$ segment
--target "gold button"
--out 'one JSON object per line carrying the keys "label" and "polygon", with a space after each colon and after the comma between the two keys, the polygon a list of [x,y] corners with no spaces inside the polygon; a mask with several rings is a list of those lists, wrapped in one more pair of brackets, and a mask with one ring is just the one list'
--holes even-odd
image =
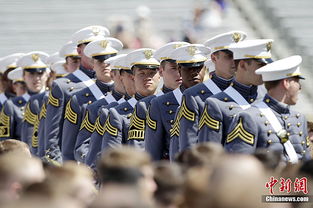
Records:
{"label": "gold button", "polygon": [[18,103],[21,104],[22,102],[22,100],[18,100]]}
{"label": "gold button", "polygon": [[234,84],[233,81],[230,85],[231,86],[235,85]]}
{"label": "gold button", "polygon": [[68,84],[72,81],[68,79],[67,81],[67,85]]}
{"label": "gold button", "polygon": [[260,117],[263,117],[265,115],[262,113],[260,113]]}
{"label": "gold button", "polygon": [[269,145],[270,144],[272,143],[272,140],[269,140],[267,141]]}
{"label": "gold button", "polygon": [[264,122],[265,126],[266,126],[270,123],[267,121]]}
{"label": "gold button", "polygon": [[250,99],[251,104],[253,101],[254,103],[254,99]]}
{"label": "gold button", "polygon": [[200,93],[203,94],[206,92],[203,90],[201,90]]}
{"label": "gold button", "polygon": [[166,102],[166,105],[169,106],[170,104],[170,102]]}
{"label": "gold button", "polygon": [[272,132],[272,130],[268,130],[267,134],[268,133],[269,136]]}
{"label": "gold button", "polygon": [[20,107],[21,111],[25,110],[24,109],[24,107]]}
{"label": "gold button", "polygon": [[125,107],[124,110],[125,111],[127,111],[129,109]]}
{"label": "gold button", "polygon": [[170,120],[170,123],[173,124],[175,122],[172,120]]}
{"label": "gold button", "polygon": [[268,103],[270,102],[270,99],[267,99],[265,100],[267,104]]}
{"label": "gold button", "polygon": [[229,99],[226,97],[225,96],[224,101],[227,101]]}
{"label": "gold button", "polygon": [[92,102],[93,101],[88,101],[88,104],[91,104]]}
{"label": "gold button", "polygon": [[297,127],[300,127],[301,125],[301,123],[297,123]]}
{"label": "gold button", "polygon": [[69,90],[69,91],[73,91],[74,87],[70,87]]}
{"label": "gold button", "polygon": [[288,116],[284,116],[284,119],[287,120],[288,118]]}
{"label": "gold button", "polygon": [[298,119],[300,116],[299,112],[296,116]]}
{"label": "gold button", "polygon": [[303,134],[303,132],[301,130],[299,133],[299,136],[302,136]]}
{"label": "gold button", "polygon": [[287,126],[290,127],[291,125],[291,123],[287,123]]}
{"label": "gold button", "polygon": [[289,131],[287,134],[288,138],[290,135]]}
{"label": "gold button", "polygon": [[301,144],[303,145],[307,142],[304,141],[302,141]]}
{"label": "gold button", "polygon": [[172,114],[174,112],[171,110],[170,109],[169,114]]}
{"label": "gold button", "polygon": [[229,108],[229,110],[232,110],[234,106],[232,105],[230,105]]}
{"label": "gold button", "polygon": [[302,153],[305,154],[306,152],[307,151],[303,150]]}
{"label": "gold button", "polygon": [[49,89],[49,87],[46,87],[45,90],[48,91]]}
{"label": "gold button", "polygon": [[89,93],[86,93],[85,96],[88,97],[89,95]]}
{"label": "gold button", "polygon": [[23,112],[22,115],[23,116],[26,114]]}

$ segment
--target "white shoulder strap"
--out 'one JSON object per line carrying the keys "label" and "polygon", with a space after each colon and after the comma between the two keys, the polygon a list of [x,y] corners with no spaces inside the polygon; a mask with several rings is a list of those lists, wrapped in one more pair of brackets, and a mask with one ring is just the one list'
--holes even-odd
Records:
{"label": "white shoulder strap", "polygon": [[[273,128],[276,133],[277,133],[284,129],[271,109],[267,104],[262,101],[263,102],[260,102],[255,105],[265,116]],[[287,142],[283,143],[285,149],[291,163],[297,163],[298,161],[298,157],[296,152],[293,146],[290,141],[289,139]]]}
{"label": "white shoulder strap", "polygon": [[173,91],[174,96],[180,106],[182,98],[182,93],[179,87],[174,90]]}
{"label": "white shoulder strap", "polygon": [[3,93],[1,93],[0,96],[0,101],[3,106],[4,103],[7,99],[6,95]]}
{"label": "white shoulder strap", "polygon": [[30,98],[30,95],[27,93],[23,94],[22,97],[26,100],[24,101],[28,102]]}
{"label": "white shoulder strap", "polygon": [[156,95],[157,97],[163,95],[164,94],[163,91],[159,91]]}
{"label": "white shoulder strap", "polygon": [[124,98],[120,98],[122,99],[118,100],[118,104],[120,104],[126,101]]}
{"label": "white shoulder strap", "polygon": [[127,101],[133,108],[134,108],[137,102],[138,101],[134,98],[132,98]]}
{"label": "white shoulder strap", "polygon": [[117,100],[113,97],[112,93],[107,93],[107,95],[103,98],[108,102],[106,103],[111,103],[116,101]]}
{"label": "white shoulder strap", "polygon": [[84,73],[80,70],[78,69],[74,72],[73,73],[74,77],[75,76],[84,83],[84,85],[88,87],[94,84],[95,84],[94,80],[90,78]]}
{"label": "white shoulder strap", "polygon": [[214,94],[214,95],[222,91],[220,89],[211,79],[206,80],[203,84]]}
{"label": "white shoulder strap", "polygon": [[223,91],[234,100],[243,110],[247,109],[251,106],[243,97],[240,93],[231,86],[228,87],[228,88]]}

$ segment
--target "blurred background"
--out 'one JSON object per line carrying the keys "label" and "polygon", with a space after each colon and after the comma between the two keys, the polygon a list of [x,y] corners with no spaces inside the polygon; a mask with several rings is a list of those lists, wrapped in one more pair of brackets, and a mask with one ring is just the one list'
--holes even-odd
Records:
{"label": "blurred background", "polygon": [[247,33],[249,39],[256,38],[274,38],[273,49],[274,60],[297,54],[303,57],[302,69],[307,78],[302,84],[303,89],[296,110],[306,114],[311,121],[313,117],[313,91],[311,66],[313,65],[313,15],[312,11],[313,5],[313,0],[185,0],[72,0],[0,0],[0,57],[17,52],[27,52],[35,50],[40,50],[51,54],[57,51],[70,39],[72,34],[79,29],[91,25],[103,25],[109,28],[112,36],[121,40],[124,44],[126,50],[144,47],[157,48],[170,41],[183,40],[193,43],[201,43],[217,34],[234,30],[241,30]]}

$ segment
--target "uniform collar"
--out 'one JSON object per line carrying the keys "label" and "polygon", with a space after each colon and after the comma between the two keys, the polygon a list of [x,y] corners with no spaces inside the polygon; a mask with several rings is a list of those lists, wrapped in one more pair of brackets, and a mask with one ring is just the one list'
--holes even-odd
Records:
{"label": "uniform collar", "polygon": [[212,81],[223,91],[224,90],[233,82],[233,79],[231,79],[227,80],[221,77],[217,76],[215,72],[213,72],[211,76]]}
{"label": "uniform collar", "polygon": [[167,88],[164,84],[162,88],[163,89],[161,89],[164,94],[169,92],[173,91],[173,89]]}
{"label": "uniform collar", "polygon": [[183,93],[186,89],[183,85],[179,85],[181,86],[179,87],[181,92]]}
{"label": "uniform collar", "polygon": [[278,101],[272,97],[267,94],[266,94],[263,100],[269,107],[275,111],[280,114],[288,114],[290,111],[290,109],[288,105],[284,103],[282,103]]}
{"label": "uniform collar", "polygon": [[11,98],[15,97],[16,95],[10,92],[4,92],[4,94],[8,99]]}
{"label": "uniform collar", "polygon": [[104,83],[98,80],[96,80],[96,84],[103,93],[106,93],[111,91],[113,87],[113,82],[111,83]]}
{"label": "uniform collar", "polygon": [[112,95],[115,99],[116,100],[120,100],[124,95],[120,93],[113,89],[112,91]]}
{"label": "uniform collar", "polygon": [[91,70],[86,68],[81,65],[80,64],[79,68],[81,71],[85,73],[88,77],[92,79],[93,78],[95,78],[95,71]]}
{"label": "uniform collar", "polygon": [[28,90],[27,91],[27,92],[30,96],[38,94],[40,92],[35,92]]}
{"label": "uniform collar", "polygon": [[127,100],[131,99],[133,97],[127,94],[125,94],[124,99]]}
{"label": "uniform collar", "polygon": [[142,99],[146,97],[141,95],[142,94],[136,93],[135,96],[134,96],[137,101]]}
{"label": "uniform collar", "polygon": [[257,91],[258,87],[254,85],[248,86],[240,83],[235,80],[233,80],[232,84],[231,84],[233,88],[237,90],[246,100],[249,103],[251,103],[255,101],[257,97]]}

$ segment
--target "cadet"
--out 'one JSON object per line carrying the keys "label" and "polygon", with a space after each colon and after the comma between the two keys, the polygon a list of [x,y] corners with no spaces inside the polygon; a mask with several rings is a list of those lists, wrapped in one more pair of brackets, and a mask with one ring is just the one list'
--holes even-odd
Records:
{"label": "cadet", "polygon": [[248,40],[240,42],[229,48],[233,53],[236,66],[236,77],[232,84],[224,91],[206,99],[204,108],[199,123],[199,142],[211,141],[223,144],[227,135],[227,130],[234,117],[241,111],[250,107],[250,104],[254,102],[257,97],[257,86],[263,84],[261,76],[255,74],[255,70],[265,65],[269,62],[271,62],[271,55],[270,51],[272,43],[272,40],[266,39],[260,40]]}
{"label": "cadet", "polygon": [[[1,127],[0,136],[1,139],[14,139],[21,140],[21,131],[24,114],[24,108],[31,96],[41,92],[45,90],[47,78],[47,66],[44,62],[48,55],[43,52],[35,51],[37,52],[31,52],[25,55],[17,61],[17,66],[22,68],[23,77],[27,87],[28,92],[11,100],[7,101],[2,109],[1,114],[0,129]],[[28,114],[25,114],[25,120],[28,119]],[[16,71],[21,69],[17,68]]]}
{"label": "cadet", "polygon": [[132,97],[135,93],[134,78],[131,70],[130,67],[126,61],[126,56],[123,56],[117,60],[112,64],[117,66],[114,68],[120,68],[120,75],[121,81],[124,87],[126,94],[124,97],[124,99],[120,99],[117,104],[114,102],[110,104],[99,109],[98,114],[99,114],[97,118],[96,119],[95,124],[94,131],[90,137],[90,142],[85,160],[86,164],[94,169],[95,169],[97,156],[100,155],[102,143],[102,139],[105,132],[104,131],[104,127],[109,111],[109,109],[123,103],[127,100],[131,99]]}
{"label": "cadet", "polygon": [[171,92],[156,98],[152,100],[147,116],[147,126],[145,132],[145,148],[147,152],[149,152],[154,160],[166,159],[170,158],[168,154],[170,141],[170,134],[173,134],[178,129],[174,126],[171,130],[177,108],[179,107],[184,89],[191,87],[203,81],[205,72],[204,62],[208,59],[206,55],[210,53],[210,49],[200,44],[190,44],[181,47],[174,50],[170,56],[171,59],[176,60],[178,70],[182,78],[182,83],[180,87]]}
{"label": "cadet", "polygon": [[[50,67],[53,72],[55,72],[55,79],[61,78],[65,76],[70,72],[72,72],[76,70],[79,66],[80,62],[80,58],[77,51],[77,45],[71,42],[69,42],[63,46],[60,50],[59,52],[59,56],[63,59],[52,64]],[[44,156],[45,152],[44,153],[45,147],[44,139],[45,133],[45,128],[46,108],[49,96],[49,94],[44,96],[42,105],[37,126],[35,126],[36,131],[33,132],[32,140],[38,140],[38,147],[37,154],[40,158]]]}
{"label": "cadet", "polygon": [[138,100],[142,99],[145,97],[152,95],[156,92],[157,88],[160,78],[158,71],[159,66],[159,62],[154,58],[153,59],[154,50],[147,48],[143,48],[134,51],[130,53],[126,56],[126,60],[129,64],[132,71],[134,75],[134,83],[136,92],[135,97],[109,110],[109,114],[105,124],[104,130],[105,132],[103,138],[102,146],[102,150],[105,149],[119,146],[127,143],[128,133],[129,128],[132,129],[132,125],[140,125],[142,121],[138,121],[139,124],[134,121],[130,122],[130,118],[136,104]]}
{"label": "cadet", "polygon": [[56,62],[63,59],[60,57],[58,52],[57,52],[46,58],[45,62],[50,68],[46,71],[49,72],[49,77],[46,84],[47,88],[44,92],[39,93],[35,95],[30,98],[26,105],[25,112],[24,121],[22,125],[21,134],[21,140],[29,145],[31,153],[34,155],[37,153],[38,141],[37,137],[32,139],[32,137],[34,133],[35,126],[38,125],[38,117],[40,113],[40,111],[44,101],[44,98],[48,96],[49,91],[48,90],[50,86],[51,88],[50,82],[51,84],[55,77],[56,76],[50,75],[55,73],[50,71],[51,65],[55,62]]}
{"label": "cadet", "polygon": [[[85,115],[82,120],[78,135],[76,140],[74,152],[75,159],[78,161],[83,162],[87,154],[89,146],[90,138],[91,134],[95,131],[95,126],[96,120],[98,116],[99,108],[105,107],[109,104],[113,106],[125,101],[123,97],[126,92],[120,76],[120,66],[116,64],[119,59],[123,58],[127,54],[122,54],[115,56],[105,60],[104,62],[110,66],[112,79],[114,82],[112,93],[108,93],[105,97],[87,106]],[[113,95],[114,101],[112,98]]]}
{"label": "cadet", "polygon": [[27,92],[27,88],[25,83],[23,79],[23,69],[19,67],[11,71],[7,74],[7,78],[12,81],[13,86],[13,90],[15,94],[16,95],[8,99],[11,99],[17,96],[21,96]]}
{"label": "cadet", "polygon": [[107,103],[114,102],[117,100],[109,93],[107,97],[107,92],[111,91],[113,87],[113,82],[111,78],[109,64],[105,63],[104,61],[109,58],[116,55],[118,51],[122,49],[123,45],[120,41],[114,38],[105,38],[97,40],[91,42],[85,47],[84,52],[85,55],[93,60],[94,70],[96,73],[96,82],[78,92],[73,95],[66,105],[66,109],[64,119],[62,138],[62,152],[63,160],[74,160],[74,150],[77,136],[81,125],[89,128],[91,123],[82,123],[82,118],[85,112],[87,104],[91,104],[94,100],[106,99]]}
{"label": "cadet", "polygon": [[65,59],[66,62],[64,66],[67,73],[71,73],[77,70],[80,64],[80,59],[82,58],[78,55],[77,51],[77,47],[76,44],[71,41],[69,41],[61,48],[59,52],[59,56]]}
{"label": "cadet", "polygon": [[164,94],[170,92],[179,87],[182,82],[182,80],[177,67],[175,60],[169,58],[171,54],[175,49],[188,44],[190,44],[186,42],[172,42],[165,45],[159,49],[155,52],[154,56],[160,63],[159,73],[163,78],[163,82],[164,84],[161,91],[155,95],[149,96],[137,102],[135,109],[131,118],[131,122],[129,131],[128,135],[128,139],[127,143],[131,145],[135,146],[143,150],[145,149],[144,145],[146,120],[146,113],[152,99],[156,97]]}
{"label": "cadet", "polygon": [[233,54],[228,48],[230,44],[236,43],[245,39],[246,35],[245,32],[237,31],[230,32],[218,35],[206,41],[204,44],[212,49],[211,56],[211,60],[214,65],[215,71],[210,74],[210,78],[203,83],[199,84],[184,91],[183,96],[185,101],[186,109],[194,115],[192,120],[189,120],[189,117],[183,113],[179,122],[179,131],[176,132],[179,134],[179,139],[175,138],[178,135],[174,135],[172,139],[179,142],[179,147],[180,151],[185,149],[196,143],[197,143],[198,125],[200,114],[203,110],[204,102],[207,98],[224,90],[228,87],[233,80],[233,78],[235,71],[235,65],[233,59]]}
{"label": "cadet", "polygon": [[301,64],[302,60],[301,56],[292,56],[274,62],[263,67],[257,70],[255,74],[262,75],[265,86],[268,92],[262,101],[254,104],[247,110],[240,113],[236,122],[232,124],[226,139],[225,147],[229,152],[254,153],[259,148],[266,148],[271,150],[280,152],[284,161],[288,161],[292,163],[296,163],[300,160],[310,160],[309,142],[307,139],[307,123],[304,115],[290,109],[290,105],[296,105],[298,98],[298,94],[301,89],[300,79],[302,78],[299,65]]}
{"label": "cadet", "polygon": [[0,58],[0,72],[1,76],[0,85],[0,109],[2,109],[2,107],[7,99],[14,97],[15,95],[14,89],[13,85],[14,85],[10,79],[8,79],[8,73],[17,67],[16,65],[16,61],[24,55],[23,53],[15,53],[8,56]]}
{"label": "cadet", "polygon": [[92,67],[90,58],[84,54],[84,49],[88,43],[98,38],[103,37],[109,35],[109,32],[107,28],[100,26],[90,26],[80,30],[73,34],[72,38],[72,42],[76,44],[78,53],[81,58],[81,62],[79,68],[74,72],[63,78],[55,80],[52,87],[50,92],[49,97],[46,108],[46,117],[50,119],[45,119],[45,133],[44,137],[45,151],[46,157],[52,160],[62,161],[60,148],[62,135],[64,117],[65,111],[65,107],[70,97],[70,95],[92,84],[93,83],[94,73]]}

